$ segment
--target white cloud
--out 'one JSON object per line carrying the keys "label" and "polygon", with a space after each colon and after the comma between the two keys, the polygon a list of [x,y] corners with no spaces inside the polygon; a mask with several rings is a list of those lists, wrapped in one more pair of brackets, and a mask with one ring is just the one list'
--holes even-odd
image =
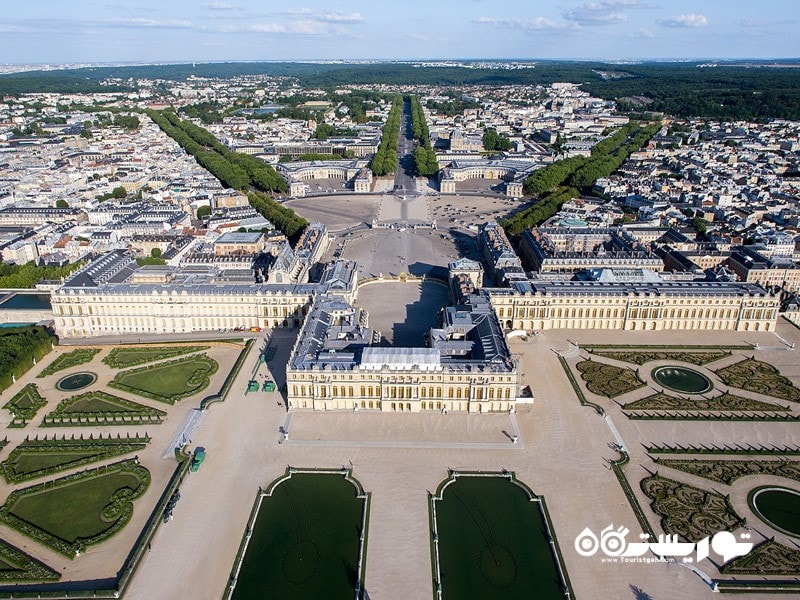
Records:
{"label": "white cloud", "polygon": [[207,10],[218,11],[237,11],[241,10],[241,8],[230,4],[225,2],[218,1],[209,3],[204,6]]}
{"label": "white cloud", "polygon": [[[563,16],[566,20],[571,21],[580,26],[595,26],[612,24],[626,21],[627,17],[624,12],[616,10],[622,6],[618,3],[625,0],[609,0],[609,1],[597,3],[586,3],[576,8],[564,11]],[[631,7],[633,5],[628,4],[623,6]]]}
{"label": "white cloud", "polygon": [[321,22],[332,23],[351,24],[362,23],[366,20],[359,12],[345,13],[338,11],[317,11],[307,7],[301,7],[294,9],[287,9],[282,11],[271,13],[278,16],[303,16],[309,19]]}
{"label": "white cloud", "polygon": [[93,24],[97,26],[122,27],[129,28],[144,28],[167,29],[194,29],[198,27],[190,21],[178,20],[160,20],[145,18],[128,18],[126,19],[114,19],[106,21],[99,21]]}
{"label": "white cloud", "polygon": [[560,28],[560,25],[549,19],[541,17],[532,18],[518,18],[512,17],[508,18],[490,17],[480,17],[473,20],[473,23],[490,25],[501,28],[512,29],[534,30],[541,29],[551,29]]}
{"label": "white cloud", "polygon": [[353,23],[362,23],[366,20],[361,14],[356,12],[347,14],[337,11],[335,12],[325,12],[314,15],[314,18],[319,21],[323,22],[348,24]]}
{"label": "white cloud", "polygon": [[682,14],[674,18],[662,19],[658,21],[658,24],[665,27],[682,28],[690,28],[705,27],[709,25],[708,19],[703,14],[690,14],[686,15]]}
{"label": "white cloud", "polygon": [[319,21],[303,19],[286,23],[266,22],[219,26],[215,30],[221,33],[256,33],[279,34],[322,35],[326,35],[340,32],[332,31],[330,27]]}

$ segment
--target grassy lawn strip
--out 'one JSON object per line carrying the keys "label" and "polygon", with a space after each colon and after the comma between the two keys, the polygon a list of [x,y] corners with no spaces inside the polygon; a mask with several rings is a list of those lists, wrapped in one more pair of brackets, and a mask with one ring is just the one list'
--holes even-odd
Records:
{"label": "grassy lawn strip", "polygon": [[42,425],[46,427],[69,425],[76,423],[101,423],[105,425],[142,424],[160,423],[166,412],[98,390],[88,392],[62,400],[53,411],[45,416]]}
{"label": "grassy lawn strip", "polygon": [[612,398],[643,387],[645,383],[639,379],[635,371],[589,360],[575,364],[589,391],[595,394]]}
{"label": "grassy lawn strip", "polygon": [[39,393],[36,384],[27,384],[13,397],[2,407],[11,413],[15,422],[20,421],[24,423],[33,418],[34,418],[39,409],[46,405],[46,401]]}
{"label": "grassy lawn strip", "polygon": [[101,362],[113,368],[118,369],[126,368],[205,350],[209,349],[209,346],[160,346],[156,347],[124,347],[112,349],[109,353]]}
{"label": "grassy lawn strip", "polygon": [[0,582],[22,582],[45,581],[56,581],[60,579],[60,574],[43,563],[28,555],[19,549],[0,539]]}
{"label": "grassy lawn strip", "polygon": [[777,369],[769,364],[750,358],[716,371],[716,373],[726,385],[749,391],[758,393],[793,402],[800,402],[800,389],[796,388],[789,379],[781,375]]}
{"label": "grassy lawn strip", "polygon": [[23,534],[64,555],[71,558],[79,554],[88,546],[100,543],[122,529],[129,521],[133,512],[132,501],[140,497],[150,484],[150,472],[133,460],[126,460],[115,464],[86,471],[12,492],[0,510],[0,521]]}
{"label": "grassy lawn strip", "polygon": [[129,453],[136,452],[144,449],[149,441],[149,437],[137,437],[133,438],[63,439],[42,439],[26,440],[16,447],[0,465],[0,472],[7,483],[16,483],[42,477],[87,464]]}
{"label": "grassy lawn strip", "polygon": [[119,373],[108,385],[112,387],[155,400],[172,404],[186,397],[194,395],[207,387],[210,382],[210,377],[218,370],[218,363],[205,354],[201,354],[149,366],[141,367]]}
{"label": "grassy lawn strip", "polygon": [[101,349],[89,348],[77,349],[68,353],[62,354],[53,360],[37,377],[42,378],[53,374],[57,372],[83,364],[91,362],[95,355],[99,353]]}

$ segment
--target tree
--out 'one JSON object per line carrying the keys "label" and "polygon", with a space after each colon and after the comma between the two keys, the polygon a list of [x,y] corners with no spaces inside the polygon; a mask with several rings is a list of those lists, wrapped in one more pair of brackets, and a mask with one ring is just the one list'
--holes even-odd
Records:
{"label": "tree", "polygon": [[126,197],[127,193],[126,189],[122,186],[118,186],[113,189],[111,193],[111,197],[117,199],[122,199]]}
{"label": "tree", "polygon": [[507,151],[513,146],[508,136],[500,134],[493,128],[487,128],[483,137],[483,144],[485,149],[489,151]]}
{"label": "tree", "polygon": [[199,219],[203,219],[203,218],[211,215],[211,207],[207,205],[203,205],[197,208],[197,218]]}
{"label": "tree", "polygon": [[150,254],[152,258],[161,258],[162,252],[160,248],[156,247],[154,247],[153,249],[152,247]]}
{"label": "tree", "polygon": [[56,202],[56,208],[69,208],[69,205],[67,201],[63,199],[58,199]]}

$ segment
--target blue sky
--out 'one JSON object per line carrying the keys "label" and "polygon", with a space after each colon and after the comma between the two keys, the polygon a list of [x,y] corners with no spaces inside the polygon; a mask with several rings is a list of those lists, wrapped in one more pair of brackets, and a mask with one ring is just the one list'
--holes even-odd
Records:
{"label": "blue sky", "polygon": [[177,0],[2,0],[0,7],[0,63],[116,62],[317,59],[521,58],[632,59],[665,58],[767,58],[800,56],[800,37],[796,32],[800,17],[799,0],[552,0],[428,0],[323,2],[315,0],[284,2],[245,0],[211,0],[195,2]]}

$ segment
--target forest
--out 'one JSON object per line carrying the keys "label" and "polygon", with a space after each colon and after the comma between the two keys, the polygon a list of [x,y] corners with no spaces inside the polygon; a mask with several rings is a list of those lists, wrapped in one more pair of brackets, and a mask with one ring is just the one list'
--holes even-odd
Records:
{"label": "forest", "polygon": [[[754,61],[745,65],[721,62],[713,66],[701,67],[699,63],[649,62],[637,64],[610,64],[598,62],[536,61],[531,68],[513,70],[457,67],[422,67],[407,63],[339,64],[301,63],[220,63],[105,67],[14,73],[0,76],[0,94],[12,96],[32,92],[112,92],[130,89],[120,85],[100,85],[101,81],[111,78],[157,78],[183,81],[189,76],[223,78],[243,75],[295,76],[303,85],[328,89],[347,84],[407,84],[453,86],[464,85],[549,84],[555,82],[582,83],[585,90],[602,98],[619,101],[622,110],[641,111],[659,111],[678,116],[754,120],[777,118],[800,120],[800,63],[795,62],[781,68],[773,67],[769,63]],[[375,96],[360,92],[346,100],[357,122],[362,122],[364,101],[374,100]],[[454,103],[450,110],[464,109]]]}

